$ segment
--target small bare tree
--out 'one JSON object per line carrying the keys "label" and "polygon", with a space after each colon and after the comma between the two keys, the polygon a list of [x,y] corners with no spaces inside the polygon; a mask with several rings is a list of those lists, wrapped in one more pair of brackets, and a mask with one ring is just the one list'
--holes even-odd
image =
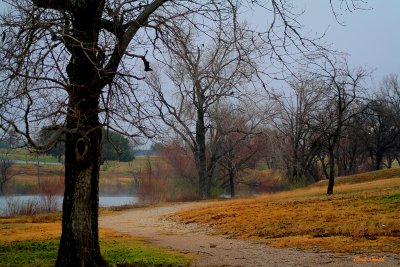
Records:
{"label": "small bare tree", "polygon": [[6,183],[12,179],[12,171],[11,171],[13,164],[14,166],[14,161],[13,161],[7,157],[8,156],[4,154],[0,154],[0,193],[3,194],[4,194],[4,187]]}
{"label": "small bare tree", "polygon": [[363,83],[368,74],[366,70],[359,68],[355,70],[350,70],[347,62],[335,62],[331,60],[327,60],[326,64],[318,78],[322,83],[324,95],[322,99],[320,112],[316,113],[311,120],[310,124],[314,131],[321,135],[321,144],[328,157],[329,175],[327,194],[333,194],[334,181],[336,168],[335,163],[335,152],[344,131],[348,126],[351,121],[360,111],[357,107],[362,95]]}
{"label": "small bare tree", "polygon": [[237,106],[230,104],[222,104],[214,108],[210,115],[211,126],[209,135],[208,148],[209,153],[213,155],[215,162],[213,163],[218,170],[217,176],[215,180],[224,186],[228,186],[231,196],[234,197],[236,193],[236,185],[243,181],[238,178],[239,174],[246,169],[255,167],[257,161],[264,156],[265,140],[262,135],[264,126],[269,115],[268,111],[262,111],[256,107],[255,103],[247,102]]}

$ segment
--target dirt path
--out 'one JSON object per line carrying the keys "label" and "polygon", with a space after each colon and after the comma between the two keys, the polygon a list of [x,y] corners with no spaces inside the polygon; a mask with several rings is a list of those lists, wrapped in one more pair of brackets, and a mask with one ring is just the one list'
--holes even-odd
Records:
{"label": "dirt path", "polygon": [[[244,240],[228,239],[221,236],[212,236],[208,234],[210,230],[203,226],[194,224],[186,225],[176,223],[162,219],[164,215],[171,214],[180,210],[209,205],[211,203],[184,203],[158,207],[144,208],[138,208],[114,215],[100,218],[100,226],[104,228],[109,228],[129,235],[145,237],[155,244],[183,252],[198,255],[197,260],[193,262],[192,266],[336,266],[400,266],[400,255],[381,254],[367,255],[341,255],[328,253],[306,252],[293,249],[276,249],[248,240]],[[384,262],[377,262],[373,263],[369,262],[355,263],[353,259],[357,258],[361,260],[370,261],[373,257],[379,258],[384,256]]]}

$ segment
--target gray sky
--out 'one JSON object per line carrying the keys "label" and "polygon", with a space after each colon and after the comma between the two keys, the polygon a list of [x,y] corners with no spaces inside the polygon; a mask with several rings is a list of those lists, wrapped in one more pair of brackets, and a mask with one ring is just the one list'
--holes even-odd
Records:
{"label": "gray sky", "polygon": [[392,73],[400,73],[400,0],[369,0],[365,7],[371,9],[355,11],[351,13],[342,11],[339,19],[345,26],[340,25],[335,19],[329,4],[329,0],[297,0],[292,2],[306,11],[302,19],[304,26],[312,32],[318,32],[322,33],[326,30],[325,42],[331,43],[333,48],[349,53],[349,61],[350,65],[355,67],[362,66],[374,68],[374,73],[375,81],[379,83],[383,76]]}

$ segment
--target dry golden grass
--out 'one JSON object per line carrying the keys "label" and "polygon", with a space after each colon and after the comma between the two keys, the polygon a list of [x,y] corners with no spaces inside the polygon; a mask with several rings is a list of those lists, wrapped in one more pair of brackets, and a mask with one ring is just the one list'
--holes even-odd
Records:
{"label": "dry golden grass", "polygon": [[45,215],[25,216],[10,218],[0,218],[0,244],[5,243],[19,241],[32,241],[53,239],[60,236],[61,232],[61,214],[51,214],[49,215]]}
{"label": "dry golden grass", "polygon": [[58,181],[63,179],[64,173],[63,166],[59,165],[52,165],[48,164],[44,165],[39,165],[39,167],[33,164],[14,164],[12,168],[13,179],[17,182],[24,184],[28,184],[32,185],[37,183],[38,175],[40,175],[40,180]]}
{"label": "dry golden grass", "polygon": [[[24,216],[8,218],[0,218],[0,244],[22,241],[41,241],[57,239],[61,236],[61,213],[56,214],[46,214],[30,216]],[[100,228],[99,234],[101,238],[108,239],[118,238],[118,240],[144,240],[143,238],[133,237],[118,233],[112,230]],[[113,211],[104,210],[102,214],[109,214]]]}
{"label": "dry golden grass", "polygon": [[[363,183],[363,182],[379,180],[391,178],[395,178],[400,177],[400,169],[399,167],[395,167],[393,168],[374,171],[363,173],[352,175],[351,176],[339,177],[335,179],[335,184],[337,185],[342,184],[346,184]],[[324,180],[316,184],[318,186],[327,186],[327,180]]]}
{"label": "dry golden grass", "polygon": [[[12,168],[13,180],[17,183],[25,185],[33,186],[37,184],[38,178],[38,174],[41,181],[49,181],[54,182],[63,181],[64,177],[64,165],[59,165],[43,164],[38,166],[33,163],[27,164],[15,164]],[[116,163],[113,162],[110,167],[106,168],[102,167],[100,173],[100,182],[101,186],[116,186],[118,183],[120,187],[126,187],[130,183],[132,179],[131,168],[137,168],[135,167],[130,167],[128,163],[124,163],[120,162]]]}
{"label": "dry golden grass", "polygon": [[[205,208],[180,212],[176,214],[178,220],[184,223],[204,223],[212,226],[217,234],[223,234],[236,238],[253,238],[277,247],[295,247],[305,249],[313,249],[322,251],[345,252],[385,252],[400,253],[400,174],[396,178],[382,179],[389,173],[385,171],[380,176],[373,173],[380,180],[366,179],[368,182],[354,184],[355,177],[342,178],[340,183],[335,187],[335,195],[331,196],[325,195],[326,187],[321,184],[302,189],[274,194],[268,194],[246,199],[237,199],[215,204]],[[387,175],[392,178],[397,175]]]}

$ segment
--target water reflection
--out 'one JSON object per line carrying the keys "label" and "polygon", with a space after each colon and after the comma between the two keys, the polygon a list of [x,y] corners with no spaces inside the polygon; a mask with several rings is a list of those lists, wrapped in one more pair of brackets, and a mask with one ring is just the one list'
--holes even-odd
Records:
{"label": "water reflection", "polygon": [[[0,196],[0,216],[6,214],[8,203],[18,203],[22,204],[27,203],[38,203],[44,201],[44,197],[36,195],[21,195],[17,196]],[[138,203],[138,198],[134,196],[100,196],[99,203],[99,207],[105,207],[120,206],[134,204]],[[61,210],[63,197],[61,196],[54,196],[54,200],[57,210]]]}

